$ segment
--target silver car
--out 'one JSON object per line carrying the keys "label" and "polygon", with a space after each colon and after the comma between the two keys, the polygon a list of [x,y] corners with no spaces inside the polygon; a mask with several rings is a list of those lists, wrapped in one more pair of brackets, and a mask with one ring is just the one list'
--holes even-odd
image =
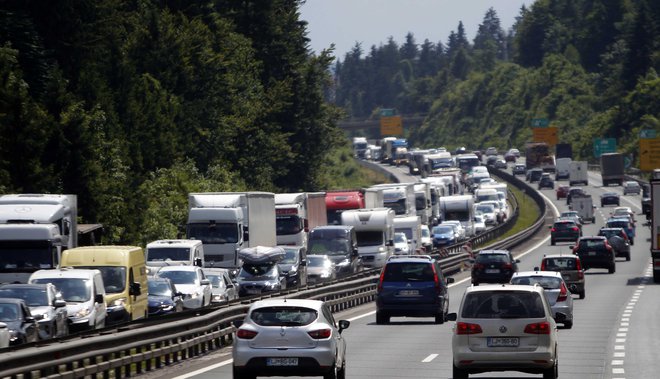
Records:
{"label": "silver car", "polygon": [[564,328],[571,329],[573,324],[573,299],[569,290],[560,272],[552,271],[527,271],[514,273],[511,279],[511,284],[524,285],[532,285],[537,284],[541,286],[554,314],[558,312],[564,313],[566,317],[563,323]]}
{"label": "silver car", "polygon": [[212,295],[211,301],[214,303],[227,303],[239,298],[239,292],[238,294],[237,284],[233,282],[228,269],[218,268],[203,268],[202,270],[210,282]]}
{"label": "silver car", "polygon": [[30,310],[31,315],[38,321],[39,333],[40,340],[66,336],[69,334],[68,321],[68,315],[66,307],[66,303],[53,284],[48,283],[46,284],[7,284],[0,286],[0,298],[12,298],[24,300]]}
{"label": "silver car", "polygon": [[[456,322],[453,328],[452,346],[454,379],[466,379],[472,373],[496,371],[519,371],[529,373],[542,373],[545,379],[558,377],[558,347],[557,328],[553,313],[541,286],[498,284],[494,285],[473,286],[466,289],[458,313],[449,313],[448,319]],[[554,316],[562,323],[565,316],[560,312]]]}
{"label": "silver car", "polygon": [[205,276],[201,268],[196,266],[164,266],[157,272],[156,277],[166,278],[170,279],[175,286],[177,290],[185,295],[184,300],[184,308],[191,309],[203,308],[211,304],[212,294],[210,282]]}
{"label": "silver car", "polygon": [[337,276],[335,264],[331,261],[327,255],[308,255],[308,268],[307,266],[308,274],[308,283],[313,284],[336,280]]}
{"label": "silver car", "polygon": [[243,322],[238,327],[233,343],[233,378],[253,378],[264,375],[271,376],[322,376],[326,378],[345,378],[346,360],[346,342],[340,333],[350,325],[349,321],[343,320],[336,322],[327,304],[317,300],[287,299],[271,299],[258,301],[251,305]]}

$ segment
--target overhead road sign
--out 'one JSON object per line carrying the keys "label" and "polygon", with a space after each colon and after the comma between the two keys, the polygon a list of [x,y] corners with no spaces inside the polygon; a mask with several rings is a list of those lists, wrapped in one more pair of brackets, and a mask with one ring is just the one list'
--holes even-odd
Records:
{"label": "overhead road sign", "polygon": [[539,127],[532,129],[533,133],[533,138],[534,142],[544,142],[550,145],[556,145],[558,142],[558,127]]}
{"label": "overhead road sign", "polygon": [[645,130],[640,130],[639,137],[641,139],[655,139],[656,137],[656,131],[652,129],[649,129]]}
{"label": "overhead road sign", "polygon": [[651,139],[639,139],[640,147],[640,169],[643,171],[652,171],[657,168],[660,168],[660,138],[655,138]]}
{"label": "overhead road sign", "polygon": [[380,117],[380,128],[382,137],[387,136],[403,136],[403,129],[401,116],[397,115],[398,116]]}
{"label": "overhead road sign", "polygon": [[535,118],[531,120],[531,126],[537,128],[545,128],[549,126],[549,119],[545,118]]}
{"label": "overhead road sign", "polygon": [[391,117],[396,115],[396,110],[392,108],[382,108],[384,109],[380,109],[380,116],[383,117]]}
{"label": "overhead road sign", "polygon": [[612,153],[616,152],[616,138],[596,138],[593,140],[593,144],[594,156],[599,159],[601,155],[605,153]]}

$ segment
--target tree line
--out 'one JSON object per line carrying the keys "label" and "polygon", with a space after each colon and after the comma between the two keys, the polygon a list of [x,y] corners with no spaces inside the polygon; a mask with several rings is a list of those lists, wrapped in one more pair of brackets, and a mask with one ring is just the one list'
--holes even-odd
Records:
{"label": "tree line", "polygon": [[187,215],[187,192],[255,190],[284,192],[325,189],[340,181],[333,175],[360,176],[343,150],[345,138],[335,125],[341,111],[325,101],[325,91],[331,81],[328,69],[333,60],[330,51],[311,53],[305,22],[300,19],[301,0],[124,1],[120,0],[5,0],[0,6],[0,193],[77,193],[80,214],[85,215],[85,222],[102,222],[105,226],[104,243],[144,243],[155,238],[176,238]]}
{"label": "tree line", "polygon": [[358,43],[335,67],[336,84],[333,101],[353,117],[372,117],[379,108],[396,108],[402,114],[429,114],[421,127],[411,129],[408,136],[415,146],[435,146],[484,148],[491,145],[499,148],[520,147],[532,140],[531,119],[547,118],[552,126],[558,127],[560,142],[572,143],[577,159],[593,159],[593,138],[617,138],[618,150],[638,156],[638,134],[641,129],[660,130],[660,82],[658,75],[660,64],[660,3],[652,0],[538,0],[528,7],[523,6],[511,29],[505,32],[494,9],[487,10],[473,41],[467,39],[462,22],[445,43],[426,40],[418,44],[411,33],[400,46],[390,37],[384,45],[372,46],[367,55]]}

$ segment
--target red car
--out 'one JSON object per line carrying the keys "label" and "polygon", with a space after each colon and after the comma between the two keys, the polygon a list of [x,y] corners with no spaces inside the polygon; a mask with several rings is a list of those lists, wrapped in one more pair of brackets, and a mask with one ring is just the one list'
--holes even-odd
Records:
{"label": "red car", "polygon": [[565,185],[561,185],[557,187],[556,192],[556,199],[558,200],[562,198],[566,198],[568,194],[569,188],[569,186]]}

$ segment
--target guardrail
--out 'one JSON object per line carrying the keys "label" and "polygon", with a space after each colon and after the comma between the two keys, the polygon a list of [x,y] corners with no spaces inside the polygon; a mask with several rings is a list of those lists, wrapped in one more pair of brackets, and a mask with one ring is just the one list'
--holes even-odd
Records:
{"label": "guardrail", "polygon": [[[0,378],[25,379],[47,378],[54,379],[92,378],[119,379],[151,371],[229,345],[235,330],[232,322],[244,317],[251,301],[259,299],[255,298],[238,304],[234,304],[210,311],[204,310],[173,322],[146,325],[136,328],[109,330],[100,334],[62,342],[53,341],[44,345],[32,344],[20,349],[0,354]],[[319,299],[328,302],[334,312],[343,310],[373,301],[375,297],[379,270],[374,269],[345,280],[327,285],[279,293],[267,297],[285,296],[291,298]],[[526,191],[541,208],[542,214],[532,227],[518,234],[484,247],[504,249],[510,248],[526,240],[542,226],[546,207],[544,199],[525,183],[503,171],[493,170],[493,174]],[[444,274],[458,271],[470,255],[460,252],[463,244],[457,244],[450,247],[453,254],[447,257],[438,257]],[[487,238],[485,233],[472,239],[474,247],[484,239],[499,236],[509,231],[518,213],[518,206],[508,222],[490,230]],[[512,195],[512,199],[517,205],[517,199]]]}

